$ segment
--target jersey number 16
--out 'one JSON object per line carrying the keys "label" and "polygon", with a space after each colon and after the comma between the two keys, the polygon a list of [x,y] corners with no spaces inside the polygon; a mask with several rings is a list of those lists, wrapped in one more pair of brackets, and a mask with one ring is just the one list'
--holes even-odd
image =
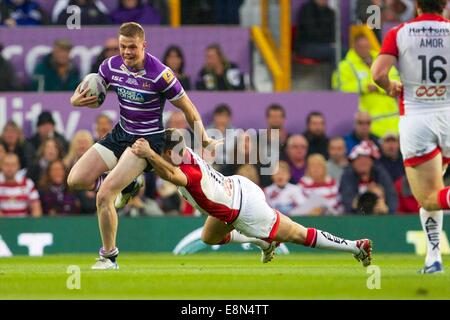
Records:
{"label": "jersey number 16", "polygon": [[[427,82],[428,78],[434,83],[443,83],[447,78],[447,70],[442,67],[447,65],[447,61],[444,57],[440,56],[436,56],[432,57],[429,62],[427,67],[427,56],[421,55],[417,57],[422,63],[422,82]],[[441,76],[439,79],[435,76],[438,72]],[[443,65],[441,66],[437,66],[436,63],[439,62]]]}

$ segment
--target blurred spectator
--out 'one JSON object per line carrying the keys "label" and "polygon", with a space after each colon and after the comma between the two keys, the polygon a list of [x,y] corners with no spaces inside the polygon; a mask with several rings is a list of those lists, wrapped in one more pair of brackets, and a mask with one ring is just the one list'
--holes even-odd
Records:
{"label": "blurred spectator", "polygon": [[244,1],[242,0],[225,0],[227,1],[219,0],[214,0],[215,24],[227,25],[230,24],[239,25],[240,20],[239,17],[239,9]]}
{"label": "blurred spectator", "polygon": [[175,185],[167,181],[157,177],[156,182],[157,193],[159,197],[160,208],[162,209],[165,214],[170,216],[175,215],[179,215],[182,205],[182,198],[179,194]]}
{"label": "blurred spectator", "polygon": [[76,214],[80,213],[80,203],[75,194],[69,191],[67,185],[67,178],[68,172],[62,160],[57,160],[50,162],[44,174],[40,179],[38,186],[42,203],[43,213],[52,216],[61,214],[65,215],[72,214]]}
{"label": "blurred spectator", "polygon": [[335,137],[330,139],[328,147],[329,160],[327,162],[327,170],[329,175],[334,179],[335,179],[337,184],[339,185],[344,169],[348,166],[348,162],[346,146],[344,139],[341,137]]}
{"label": "blurred spectator", "polygon": [[8,17],[5,21],[5,24],[9,26],[27,26],[44,25],[49,23],[49,18],[47,14],[42,10],[40,6],[36,1],[26,0],[4,0],[4,4],[6,8]]}
{"label": "blurred spectator", "polygon": [[38,217],[42,215],[42,210],[38,192],[35,187],[34,182],[25,177],[19,178],[17,174],[20,168],[20,164],[18,156],[13,153],[7,153],[3,158],[1,165],[0,188],[0,216],[11,217],[24,217],[30,215],[34,217]]}
{"label": "blurred spectator", "polygon": [[382,166],[373,161],[379,157],[378,149],[372,142],[364,141],[360,144],[355,146],[352,150],[349,157],[351,165],[346,168],[342,176],[339,190],[344,208],[346,213],[358,212],[358,198],[367,192],[371,192],[377,194],[381,212],[382,202],[385,201],[391,214],[397,209],[398,201],[396,192],[392,180],[387,172]]}
{"label": "blurred spectator", "polygon": [[70,52],[72,48],[72,45],[70,41],[66,39],[58,39],[54,41],[52,52],[45,56],[40,63],[36,65],[33,74],[33,89],[40,91],[71,91],[75,90],[80,81],[80,73],[78,68],[70,58]]}
{"label": "blurred spectator", "polygon": [[16,91],[22,89],[18,79],[16,73],[15,69],[11,62],[7,60],[3,57],[1,53],[3,50],[3,46],[4,45],[0,44],[0,71],[1,69],[0,76],[0,91]]}
{"label": "blurred spectator", "polygon": [[0,139],[0,176],[1,174],[1,165],[4,157],[7,153],[6,149],[3,142]]}
{"label": "blurred spectator", "polygon": [[221,48],[217,43],[207,46],[205,60],[205,64],[199,74],[196,86],[198,90],[218,91],[245,90],[243,75],[236,64],[227,60]]}
{"label": "blurred spectator", "polygon": [[389,211],[386,201],[383,189],[379,185],[372,183],[368,185],[368,190],[364,193],[358,196],[356,200],[356,213],[365,215],[368,214],[378,215],[387,214]]}
{"label": "blurred spectator", "polygon": [[[377,56],[378,52],[371,50],[371,45],[368,38],[363,34],[355,36],[354,48],[349,50],[344,60],[339,64],[338,69],[334,72],[332,81],[334,89],[344,92],[359,94],[359,110],[367,112],[370,114],[373,120],[370,132],[379,137],[389,132],[398,132],[398,123],[399,119],[397,101],[393,98],[387,95],[385,91],[376,85],[372,78],[371,71],[371,67]],[[390,71],[389,75],[390,79],[400,81],[400,77],[396,68],[394,66]]]}
{"label": "blurred spectator", "polygon": [[326,134],[325,119],[321,112],[314,111],[308,114],[306,126],[307,126],[306,130],[303,134],[308,141],[309,145],[308,151],[308,155],[315,154],[317,153],[322,155],[326,158],[328,158],[328,138]]}
{"label": "blurred spectator", "polygon": [[145,183],[144,186],[139,190],[138,194],[129,201],[126,206],[119,214],[133,217],[142,216],[164,216],[164,212],[161,209],[156,201],[152,199],[144,197],[145,189]]}
{"label": "blurred spectator", "polygon": [[[236,137],[236,133],[233,129],[232,122],[232,112],[230,108],[227,104],[219,104],[214,110],[213,115],[213,119],[211,125],[207,129],[208,136],[212,138],[219,139],[224,139],[223,144],[218,146],[215,151],[216,151],[215,158],[215,166],[220,172],[222,167],[226,164],[228,154],[231,153],[234,146],[234,142]],[[219,133],[220,131],[220,135],[216,137]],[[219,132],[213,132],[217,130]]]}
{"label": "blurred spectator", "polygon": [[86,130],[78,130],[75,134],[70,144],[69,150],[67,154],[63,160],[65,167],[70,170],[73,166],[86,152],[94,143],[92,136],[90,132]]}
{"label": "blurred spectator", "polygon": [[447,1],[447,5],[444,11],[444,16],[446,19],[450,19],[450,1]]}
{"label": "blurred spectator", "polygon": [[157,10],[150,5],[146,3],[142,0],[119,0],[117,9],[113,11],[110,15],[111,21],[116,24],[121,24],[127,22],[136,22],[143,25],[159,25],[161,22],[161,18]]}
{"label": "blurred spectator", "polygon": [[117,37],[110,37],[112,38],[108,38],[105,42],[104,47],[101,52],[97,57],[91,68],[91,73],[98,73],[99,68],[102,62],[106,59],[119,54],[119,42]]}
{"label": "blurred spectator", "polygon": [[298,134],[294,134],[289,137],[287,141],[286,148],[286,160],[290,167],[291,175],[292,176],[290,182],[296,184],[298,183],[300,179],[304,176],[306,168],[306,161],[308,146],[308,142],[304,136]]}
{"label": "blurred spectator", "polygon": [[99,114],[96,118],[95,125],[95,142],[99,141],[100,140],[105,137],[108,133],[112,131],[113,126],[113,122],[111,118],[107,115],[103,113]]}
{"label": "blurred spectator", "polygon": [[[174,110],[176,111],[171,112],[166,125],[167,128],[172,128],[181,129],[180,132],[182,132],[183,136],[186,146],[191,148],[194,147],[194,141],[194,135],[187,121],[183,112],[179,110]],[[195,141],[196,143],[200,143],[197,141]]]}
{"label": "blurred spectator", "polygon": [[369,113],[360,111],[355,114],[354,130],[351,133],[344,137],[348,154],[353,148],[353,147],[359,144],[363,141],[371,141],[378,146],[378,137],[370,133],[371,128],[372,119]]}
{"label": "blurred spectator", "polygon": [[416,9],[415,4],[413,0],[384,0],[384,9],[382,13],[382,18],[383,22],[405,22],[413,18],[415,14]]}
{"label": "blurred spectator", "polygon": [[109,24],[110,20],[108,16],[108,10],[104,4],[99,0],[58,0],[55,4],[52,15],[52,19],[56,17],[55,22],[59,25],[66,25],[67,21],[72,14],[67,12],[66,9],[68,6],[75,5],[79,7],[81,11],[81,25],[102,25]]}
{"label": "blurred spectator", "polygon": [[14,26],[14,22],[9,16],[9,11],[7,6],[5,2],[0,1],[0,25],[13,26]]}
{"label": "blurred spectator", "polygon": [[213,0],[183,0],[181,3],[181,19],[183,25],[190,24],[214,24],[214,7]]}
{"label": "blurred spectator", "polygon": [[338,185],[334,179],[328,175],[326,159],[320,154],[311,154],[307,160],[307,168],[304,176],[298,181],[306,200],[310,199],[315,198],[319,206],[314,209],[312,213],[315,215],[337,215],[342,213],[342,206],[340,202],[338,190]]}
{"label": "blurred spectator", "polygon": [[300,187],[295,184],[289,183],[291,177],[290,168],[287,162],[280,160],[277,166],[277,170],[274,175],[272,175],[273,184],[272,184],[264,189],[266,197],[267,203],[273,208],[288,216],[301,215],[300,207],[305,200]]}
{"label": "blurred spectator", "polygon": [[260,186],[260,176],[258,172],[258,170],[256,166],[251,164],[244,164],[237,167],[236,174],[247,178],[259,186]]}
{"label": "blurred spectator", "polygon": [[[284,108],[280,105],[275,103],[268,106],[265,111],[266,119],[266,130],[261,131],[258,136],[259,158],[262,167],[266,167],[267,168],[271,166],[273,161],[280,159],[285,160],[285,150],[287,139],[289,134],[285,128],[286,114]],[[273,171],[272,173],[261,175],[261,185],[264,187],[269,186],[272,182],[271,176],[275,173]],[[272,151],[276,152],[278,151],[278,154],[272,154]],[[276,148],[276,144],[278,144],[278,150],[274,149]],[[278,141],[275,140],[278,135]]]}
{"label": "blurred spectator", "polygon": [[158,12],[161,19],[161,23],[162,25],[166,25],[170,24],[169,18],[170,14],[169,5],[167,0],[147,0],[147,3],[150,5]]}
{"label": "blurred spectator", "polygon": [[34,152],[33,147],[29,143],[25,141],[23,133],[21,128],[13,121],[9,120],[5,125],[1,137],[2,143],[5,148],[6,152],[11,152],[17,154],[20,160],[20,168],[26,168],[30,166],[33,160]]}
{"label": "blurred spectator", "polygon": [[27,176],[31,179],[37,184],[47,169],[48,165],[53,161],[62,159],[62,148],[55,138],[49,138],[44,141],[38,150],[36,158],[33,163],[29,168],[27,172]]}
{"label": "blurred spectator", "polygon": [[[10,152],[8,152],[3,141],[0,138],[0,180],[5,178],[4,177],[3,174],[1,170],[1,165],[4,158],[8,153],[12,153]],[[20,179],[24,177],[26,175],[27,169],[28,168],[23,168],[19,170],[18,171],[16,174],[16,179]]]}
{"label": "blurred spectator", "polygon": [[[250,169],[242,169],[252,175],[252,180],[257,180],[259,186],[261,181],[259,174],[260,167],[258,155],[257,142],[257,137],[251,133],[245,132],[238,132],[235,140],[234,147],[230,151],[232,152],[226,156],[228,160],[226,165],[222,167],[222,172],[225,176],[229,176],[237,174],[238,170],[244,165],[248,165],[256,167],[254,171],[250,172]],[[258,177],[257,179],[253,177],[253,172],[257,173]]]}
{"label": "blurred spectator", "polygon": [[286,119],[286,113],[282,105],[276,104],[272,104],[267,107],[265,112],[267,128],[268,140],[269,142],[271,139],[271,129],[278,130],[279,143],[280,153],[281,157],[285,151],[287,141],[290,135],[288,131],[287,131],[285,127]]}
{"label": "blurred spectator", "polygon": [[94,191],[78,191],[74,193],[76,194],[76,196],[80,203],[80,213],[83,214],[95,214],[97,209],[96,204],[96,192]]}
{"label": "blurred spectator", "polygon": [[335,13],[328,5],[328,0],[310,0],[301,6],[298,17],[298,28],[297,32],[298,36],[298,42],[296,45],[299,55],[306,58],[318,59],[322,61],[328,62],[334,65],[335,57],[335,48],[334,44],[335,40]]}
{"label": "blurred spectator", "polygon": [[420,206],[412,193],[411,189],[406,176],[402,176],[395,181],[395,188],[397,192],[398,196],[398,205],[397,212],[400,214],[409,214],[407,213],[418,214],[419,212]]}
{"label": "blurred spectator", "polygon": [[38,116],[37,125],[37,131],[35,135],[28,139],[28,141],[34,149],[34,150],[38,150],[41,146],[42,142],[49,138],[53,138],[58,141],[62,148],[63,154],[67,153],[68,147],[68,143],[66,139],[62,135],[55,131],[55,122],[52,115],[49,111],[44,111]]}
{"label": "blurred spectator", "polygon": [[398,135],[394,133],[387,133],[381,140],[381,155],[380,162],[384,167],[391,177],[392,181],[397,181],[401,176],[405,175],[405,171],[402,157],[400,152],[400,148],[399,139]]}
{"label": "blurred spectator", "polygon": [[184,55],[180,47],[175,45],[170,45],[166,50],[163,57],[163,63],[169,67],[174,73],[181,84],[185,90],[191,90],[190,78],[184,73],[184,69],[185,63]]}

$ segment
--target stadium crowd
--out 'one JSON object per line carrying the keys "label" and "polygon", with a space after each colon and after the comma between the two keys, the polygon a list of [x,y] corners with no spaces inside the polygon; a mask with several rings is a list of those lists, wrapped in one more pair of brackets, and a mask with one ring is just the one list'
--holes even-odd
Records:
{"label": "stadium crowd", "polygon": [[[306,130],[302,132],[287,132],[284,127],[287,116],[283,107],[278,104],[269,105],[266,110],[266,129],[278,129],[279,160],[274,167],[273,174],[265,174],[262,169],[268,164],[257,155],[265,154],[259,148],[271,148],[271,136],[257,136],[245,131],[233,130],[233,115],[229,106],[222,104],[216,107],[208,130],[215,129],[227,134],[223,147],[217,150],[215,168],[226,175],[240,174],[247,177],[264,189],[269,203],[282,212],[289,215],[391,214],[396,213],[417,213],[418,206],[412,195],[405,177],[397,133],[388,133],[379,139],[371,133],[372,120],[367,112],[360,111],[355,114],[353,130],[343,137],[327,137],[326,118],[319,112],[311,112],[306,119]],[[76,161],[97,141],[105,136],[113,128],[113,122],[106,114],[97,115],[94,133],[84,130],[77,131],[69,142],[55,130],[55,120],[50,112],[44,111],[38,116],[36,132],[32,137],[24,137],[22,129],[10,119],[0,134],[0,216],[25,216],[91,214],[95,212],[95,193],[91,191],[71,192],[66,185],[67,174]],[[142,215],[196,215],[195,210],[179,196],[175,187],[151,173],[145,173],[145,186],[120,214],[133,216]],[[185,140],[189,145],[194,141],[183,114],[179,111],[165,113],[166,126],[185,130]]]}
{"label": "stadium crowd", "polygon": [[[267,162],[252,156],[260,153],[258,148],[271,146],[271,136],[253,136],[246,133],[226,136],[222,152],[218,152],[216,168],[225,175],[239,174],[247,177],[263,188],[270,205],[288,215],[315,215],[418,213],[418,207],[407,182],[399,149],[397,108],[395,100],[387,96],[373,81],[370,75],[370,67],[377,54],[371,48],[368,38],[362,34],[355,37],[353,47],[347,51],[343,60],[335,66],[331,81],[334,90],[359,94],[359,110],[354,116],[354,128],[343,137],[327,137],[326,119],[319,111],[308,114],[305,132],[288,132],[285,128],[286,113],[282,105],[268,105],[265,115],[267,129],[279,129],[279,160],[276,164],[277,172],[272,175],[260,174]],[[103,138],[113,127],[113,122],[105,113],[96,117],[95,132],[77,131],[70,142],[55,129],[55,122],[51,113],[44,111],[39,116],[34,136],[25,137],[20,127],[10,119],[3,128],[0,137],[0,216],[26,216],[92,214],[96,211],[95,193],[91,191],[72,192],[66,187],[67,174],[74,164],[94,142]],[[66,24],[67,12],[63,9],[70,5],[78,5],[81,9],[82,25],[116,25],[132,20],[145,25],[168,24],[168,6],[165,0],[119,0],[114,8],[107,7],[101,0],[56,0],[52,8],[42,7],[43,1],[21,0],[0,0],[0,25],[5,27]],[[38,63],[29,82],[20,81],[12,64],[0,55],[0,91],[73,91],[81,80],[81,72],[69,55],[74,45],[67,39],[55,39],[51,52]],[[243,74],[236,63],[229,61],[219,45],[212,43],[206,47],[203,67],[194,75],[184,73],[186,61],[182,48],[172,44],[160,59],[171,68],[186,90],[227,91],[248,89]],[[313,58],[326,63],[334,63],[335,37],[334,10],[326,0],[309,0],[302,3],[295,22],[294,52],[303,58]],[[152,173],[145,173],[145,187],[119,214],[132,216],[145,215],[192,215],[197,213],[177,192],[176,187],[160,179]],[[245,24],[243,10],[258,7],[258,1],[244,0],[216,1],[212,0],[182,0],[182,24]],[[365,23],[367,19],[365,8],[372,3],[381,6],[383,21],[397,23],[410,19],[414,14],[413,0],[353,0],[353,22]],[[224,133],[233,127],[233,114],[226,104],[216,106],[210,128]],[[119,54],[118,39],[110,38],[105,41],[103,50],[92,65],[91,72],[96,72],[103,59]],[[181,111],[166,114],[165,126],[188,130],[188,126]],[[399,77],[394,67],[391,77]],[[187,141],[192,141],[192,133],[188,133]]]}

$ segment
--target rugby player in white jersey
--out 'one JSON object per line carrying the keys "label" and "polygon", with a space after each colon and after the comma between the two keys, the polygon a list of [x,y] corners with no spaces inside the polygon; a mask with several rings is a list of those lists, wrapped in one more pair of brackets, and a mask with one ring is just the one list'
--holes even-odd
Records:
{"label": "rugby player in white jersey", "polygon": [[[192,129],[199,132],[196,138],[202,141],[203,146],[215,144],[215,140],[209,138],[206,133],[199,113],[170,69],[146,51],[147,44],[142,26],[133,22],[122,24],[119,30],[119,42],[120,54],[107,59],[100,65],[98,74],[116,91],[119,103],[120,117],[112,132],[89,149],[72,168],[68,178],[68,184],[72,189],[97,190],[97,207],[100,231],[103,245],[100,249],[100,257],[92,269],[118,269],[116,259],[119,251],[116,245],[116,238],[118,222],[116,208],[124,206],[129,198],[142,186],[131,182],[144,171],[152,169],[145,160],[132,153],[130,147],[139,138],[145,138],[157,152],[161,152],[164,141],[164,128],[162,122],[162,113],[167,99],[176,107],[182,110]],[[98,98],[87,96],[89,88],[81,92],[79,85],[70,100],[73,105],[79,107],[90,107]],[[103,181],[103,172],[111,171]]]}
{"label": "rugby player in white jersey", "polygon": [[328,249],[352,253],[356,259],[366,266],[370,265],[372,246],[371,241],[367,239],[353,241],[337,237],[327,232],[302,226],[269,206],[266,201],[265,195],[262,189],[245,177],[237,175],[227,177],[215,170],[197,154],[189,148],[185,147],[182,135],[176,129],[165,129],[165,145],[161,156],[151,148],[147,140],[139,138],[133,145],[131,151],[137,156],[147,160],[154,168],[156,173],[162,178],[178,186],[178,190],[187,201],[201,212],[208,215],[202,234],[202,239],[206,244],[251,243],[258,245],[262,250],[262,261],[267,262],[272,259],[277,245],[281,242],[289,242],[322,249]]}
{"label": "rugby player in white jersey", "polygon": [[[439,246],[443,220],[443,209],[450,209],[450,188],[444,185],[442,175],[450,160],[450,22],[441,15],[446,5],[447,0],[417,0],[419,17],[393,28],[386,36],[380,54],[372,68],[374,81],[392,97],[399,97],[399,111],[401,116],[399,125],[401,150],[407,175],[413,194],[420,204],[420,218],[427,240],[427,253],[424,267],[419,273],[428,273],[443,272],[442,258]],[[398,62],[402,83],[390,80],[388,76],[389,70]]]}

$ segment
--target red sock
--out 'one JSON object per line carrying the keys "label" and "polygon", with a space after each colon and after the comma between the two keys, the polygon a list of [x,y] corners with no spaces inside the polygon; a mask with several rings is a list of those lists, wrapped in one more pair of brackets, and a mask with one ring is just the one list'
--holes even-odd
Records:
{"label": "red sock", "polygon": [[438,193],[438,202],[442,209],[450,209],[450,187],[447,187],[443,189]]}
{"label": "red sock", "polygon": [[317,230],[314,228],[308,228],[307,230],[307,234],[306,239],[304,243],[304,246],[310,247],[314,247],[316,243],[317,235]]}
{"label": "red sock", "polygon": [[231,238],[231,233],[228,233],[225,237],[225,238],[221,240],[218,244],[218,245],[222,245],[227,244],[230,242]]}

